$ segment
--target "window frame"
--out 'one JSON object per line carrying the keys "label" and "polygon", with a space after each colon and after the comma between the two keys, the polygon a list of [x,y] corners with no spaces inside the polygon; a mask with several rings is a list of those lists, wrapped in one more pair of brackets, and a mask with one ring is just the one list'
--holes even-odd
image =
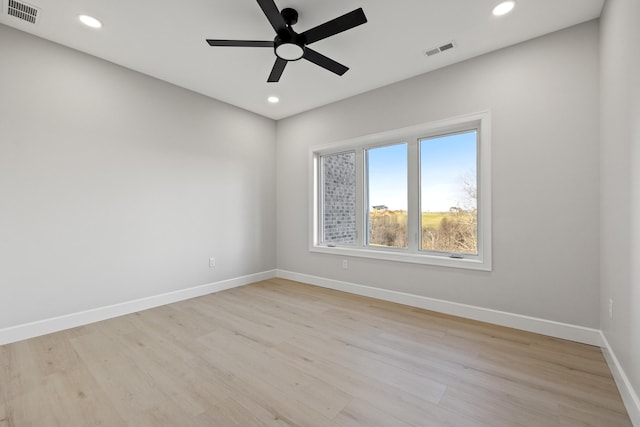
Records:
{"label": "window frame", "polygon": [[[491,154],[490,111],[476,113],[363,136],[311,148],[310,155],[309,211],[310,215],[309,240],[309,251],[318,253],[439,266],[488,271],[492,271],[491,228]],[[477,215],[478,255],[464,254],[462,258],[451,257],[451,253],[421,250],[420,234],[420,140],[433,137],[468,131],[477,129]],[[367,221],[365,217],[369,210],[363,203],[367,203],[366,158],[366,150],[404,142],[408,143],[408,225],[408,248],[391,248],[367,246]],[[356,160],[356,237],[354,245],[326,245],[319,241],[322,231],[322,171],[320,167],[320,156],[336,153],[354,151]]]}
{"label": "window frame", "polygon": [[[364,204],[363,202],[361,215],[363,223],[363,230],[362,228],[363,238],[362,245],[373,250],[394,251],[406,252],[410,247],[409,241],[411,234],[409,214],[410,184],[411,180],[411,176],[409,172],[410,168],[410,143],[402,139],[384,144],[378,144],[371,146],[362,147],[364,157],[363,178]],[[370,167],[368,153],[372,149],[384,148],[396,145],[406,145],[407,157],[407,217],[407,248],[397,247],[372,246],[370,242],[370,226],[369,207],[371,206],[370,199],[370,192],[369,171]],[[359,207],[356,204],[356,213]]]}

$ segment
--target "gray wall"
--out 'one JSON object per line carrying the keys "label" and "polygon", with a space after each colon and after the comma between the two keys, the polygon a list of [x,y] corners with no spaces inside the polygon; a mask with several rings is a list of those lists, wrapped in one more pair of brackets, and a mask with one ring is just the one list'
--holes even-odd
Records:
{"label": "gray wall", "polygon": [[[295,116],[278,122],[277,153],[277,264],[280,269],[527,315],[594,328],[599,327],[599,185],[598,23],[593,21]],[[493,231],[494,267],[491,273],[355,258],[351,258],[348,271],[342,269],[342,257],[308,252],[309,147],[359,136],[476,112],[489,109],[492,114]]]}
{"label": "gray wall", "polygon": [[[640,3],[636,0],[607,0],[601,19],[601,241],[601,328],[636,391],[640,390],[640,131],[640,49],[640,28],[637,21],[640,16]],[[609,318],[608,302],[610,298],[614,302],[613,319]]]}
{"label": "gray wall", "polygon": [[[0,328],[71,313],[268,270],[275,269],[275,125],[273,121],[26,34],[0,25]],[[209,269],[208,257],[216,256],[217,268]]]}

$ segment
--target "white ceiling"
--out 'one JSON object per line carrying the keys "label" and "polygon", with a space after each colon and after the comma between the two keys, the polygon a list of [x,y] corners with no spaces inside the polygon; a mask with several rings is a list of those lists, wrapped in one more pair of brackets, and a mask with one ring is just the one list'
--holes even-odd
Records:
{"label": "white ceiling", "polygon": [[[229,39],[273,40],[275,33],[255,0],[108,0],[29,0],[25,2],[42,9],[38,24],[29,24],[6,14],[8,0],[1,0],[3,4],[0,22],[7,25],[271,118],[279,119],[551,32],[596,18],[600,15],[604,0],[519,0],[513,13],[495,18],[490,11],[499,0],[276,0],[277,8],[292,7],[299,11],[299,22],[293,27],[299,33],[362,6],[369,23],[312,44],[313,49],[349,67],[349,71],[341,78],[305,60],[289,63],[278,83],[265,82],[276,58],[271,48],[209,47],[205,38]],[[105,25],[97,31],[84,26],[77,19],[79,14],[94,15]],[[424,52],[453,39],[457,48],[429,57]],[[282,100],[277,106],[266,102],[269,95],[276,95]]]}

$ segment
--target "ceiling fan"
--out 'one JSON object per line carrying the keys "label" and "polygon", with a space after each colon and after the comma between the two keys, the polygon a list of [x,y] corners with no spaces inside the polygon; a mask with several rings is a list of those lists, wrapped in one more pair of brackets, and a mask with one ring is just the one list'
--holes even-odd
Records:
{"label": "ceiling fan", "polygon": [[276,61],[268,78],[267,82],[278,82],[288,61],[296,61],[303,58],[340,76],[344,74],[349,68],[309,48],[308,45],[363,24],[367,22],[363,9],[359,8],[332,20],[323,23],[302,33],[298,33],[291,27],[298,22],[298,12],[290,7],[279,11],[273,0],[256,0],[277,34],[273,41],[235,40],[228,40],[206,39],[207,43],[211,46],[256,47],[273,47],[276,57]]}

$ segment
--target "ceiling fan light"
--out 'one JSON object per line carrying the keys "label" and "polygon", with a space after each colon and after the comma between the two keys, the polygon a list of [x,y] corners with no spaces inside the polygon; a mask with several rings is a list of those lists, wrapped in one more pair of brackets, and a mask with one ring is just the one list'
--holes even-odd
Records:
{"label": "ceiling fan light", "polygon": [[279,102],[279,98],[276,96],[269,96],[267,100],[268,100],[269,103],[275,104]]}
{"label": "ceiling fan light", "polygon": [[511,0],[509,1],[504,1],[500,3],[494,7],[492,12],[494,16],[501,16],[506,14],[512,11],[515,6],[515,1]]}
{"label": "ceiling fan light", "polygon": [[278,57],[284,60],[291,61],[295,61],[300,59],[304,56],[304,51],[303,47],[293,43],[283,43],[275,47],[275,52]]}

